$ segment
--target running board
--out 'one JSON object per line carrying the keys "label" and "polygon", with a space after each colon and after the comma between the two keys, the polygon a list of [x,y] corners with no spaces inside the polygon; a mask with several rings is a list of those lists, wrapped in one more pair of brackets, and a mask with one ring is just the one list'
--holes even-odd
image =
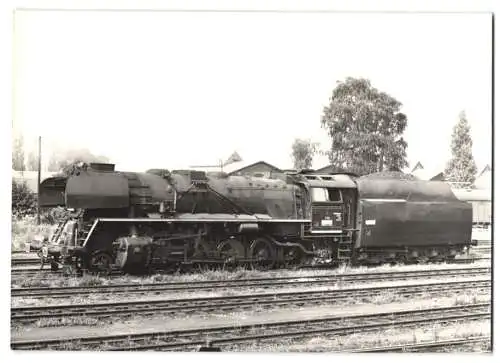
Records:
{"label": "running board", "polygon": [[313,234],[341,234],[344,232],[341,230],[311,230],[310,233]]}

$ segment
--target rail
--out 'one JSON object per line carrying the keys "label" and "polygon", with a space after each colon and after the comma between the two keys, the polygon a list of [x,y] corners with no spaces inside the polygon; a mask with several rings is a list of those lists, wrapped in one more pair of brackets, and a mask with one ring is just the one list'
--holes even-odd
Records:
{"label": "rail", "polygon": [[348,289],[298,291],[278,293],[241,295],[179,299],[155,300],[135,300],[123,302],[116,302],[89,304],[50,305],[29,307],[11,307],[11,322],[32,322],[44,318],[59,318],[77,316],[89,316],[103,318],[122,316],[152,315],[160,313],[164,316],[168,314],[176,315],[180,313],[195,314],[201,312],[228,312],[256,306],[267,307],[299,306],[337,303],[355,298],[370,298],[383,294],[393,294],[403,297],[413,297],[421,295],[429,296],[442,296],[443,292],[450,293],[458,293],[471,290],[478,290],[484,293],[491,292],[491,280],[469,280],[463,281],[377,287],[364,287]]}
{"label": "rail", "polygon": [[204,346],[208,339],[214,347],[229,346],[238,350],[238,344],[261,341],[280,341],[284,338],[301,338],[318,335],[327,336],[336,336],[364,332],[371,332],[390,327],[397,328],[423,326],[442,323],[483,320],[491,318],[491,309],[490,304],[471,304],[473,305],[452,306],[424,309],[417,309],[370,314],[354,315],[346,315],[324,318],[295,320],[237,325],[232,324],[223,326],[181,330],[174,330],[94,336],[66,337],[54,339],[25,340],[17,339],[11,340],[11,348],[15,350],[40,349],[105,350],[125,351],[138,350],[180,350],[185,351],[189,349],[197,350],[200,346]]}
{"label": "rail", "polygon": [[[487,336],[479,336],[481,337],[463,338],[451,339],[445,340],[425,342],[412,343],[377,347],[373,347],[357,349],[341,350],[342,353],[358,353],[403,352],[433,351],[459,346],[483,344],[491,344],[491,337]],[[491,351],[491,346],[487,349]]]}
{"label": "rail", "polygon": [[139,294],[146,294],[172,292],[207,291],[241,288],[273,288],[311,286],[333,286],[340,283],[345,284],[360,282],[368,282],[404,280],[446,277],[447,278],[483,276],[491,273],[491,267],[474,267],[472,268],[455,268],[435,270],[424,270],[396,271],[372,273],[330,274],[310,276],[271,277],[233,280],[216,280],[184,282],[147,283],[110,285],[70,287],[45,287],[11,288],[11,297],[69,297],[77,295],[128,293]]}

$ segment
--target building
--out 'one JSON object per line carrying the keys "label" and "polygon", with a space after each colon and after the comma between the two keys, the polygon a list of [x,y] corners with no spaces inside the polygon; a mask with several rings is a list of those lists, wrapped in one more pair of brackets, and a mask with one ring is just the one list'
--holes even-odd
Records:
{"label": "building", "polygon": [[474,184],[475,188],[480,189],[491,189],[492,173],[491,168],[488,163],[477,176]]}
{"label": "building", "polygon": [[272,178],[278,178],[284,174],[283,170],[275,166],[264,161],[258,161],[248,165],[243,166],[239,165],[234,165],[240,163],[235,163],[224,167],[224,171],[230,175],[238,175],[255,177]]}
{"label": "building", "polygon": [[[408,172],[422,180],[441,181],[446,181],[446,178],[444,174],[444,168],[441,168],[441,171],[437,168],[431,170],[425,169],[421,162],[419,162]],[[492,172],[491,168],[488,163],[477,175],[474,183],[472,187],[476,189],[480,189],[491,190]],[[470,183],[463,182],[450,182],[453,188],[471,188]]]}
{"label": "building", "polygon": [[437,166],[433,168],[425,168],[420,161],[415,164],[415,166],[408,171],[405,172],[411,174],[421,180],[434,181],[443,181],[444,177],[443,166]]}
{"label": "building", "polygon": [[[38,183],[38,171],[16,171],[12,170],[12,179],[20,183],[25,182],[30,190],[35,193],[39,192],[37,187]],[[53,172],[41,171],[41,181],[54,175],[58,172]]]}

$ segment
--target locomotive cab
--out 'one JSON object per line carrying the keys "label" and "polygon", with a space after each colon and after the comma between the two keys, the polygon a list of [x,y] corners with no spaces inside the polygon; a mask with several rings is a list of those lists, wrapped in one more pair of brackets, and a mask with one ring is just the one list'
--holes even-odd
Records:
{"label": "locomotive cab", "polygon": [[354,225],[356,198],[356,184],[346,175],[328,175],[324,176],[314,175],[306,175],[307,183],[309,187],[311,203],[311,228],[310,232],[315,235],[320,234],[343,234],[346,229],[352,229]]}

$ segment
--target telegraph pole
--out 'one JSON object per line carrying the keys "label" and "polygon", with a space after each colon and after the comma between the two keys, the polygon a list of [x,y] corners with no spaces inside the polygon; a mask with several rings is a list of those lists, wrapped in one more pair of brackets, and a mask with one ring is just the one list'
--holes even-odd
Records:
{"label": "telegraph pole", "polygon": [[38,141],[38,170],[37,191],[37,223],[39,226],[40,222],[40,194],[41,174],[41,136],[39,136]]}

